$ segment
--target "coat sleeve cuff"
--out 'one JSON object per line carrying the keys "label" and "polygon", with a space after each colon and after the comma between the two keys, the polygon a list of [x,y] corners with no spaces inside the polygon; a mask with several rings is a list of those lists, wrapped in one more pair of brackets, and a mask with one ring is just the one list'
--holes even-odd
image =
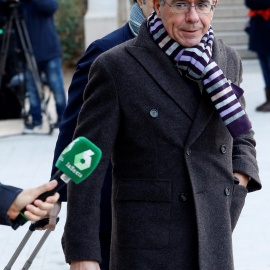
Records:
{"label": "coat sleeve cuff", "polygon": [[62,247],[65,255],[65,259],[67,263],[71,264],[72,261],[96,261],[99,263],[101,262],[101,258],[100,245],[99,241],[95,243],[89,243],[89,245],[82,245],[78,246],[74,245],[68,245],[66,241],[64,236],[62,239]]}
{"label": "coat sleeve cuff", "polygon": [[255,169],[252,163],[251,164],[245,163],[245,164],[240,160],[234,160],[233,163],[233,172],[243,173],[243,174],[247,175],[250,179],[250,180],[247,186],[248,192],[251,192],[259,190],[262,188],[261,182],[256,168]]}
{"label": "coat sleeve cuff", "polygon": [[18,195],[22,190],[22,189],[17,188],[10,186],[0,184],[0,224],[4,225],[8,225],[11,226],[12,224],[12,223],[7,214],[10,207],[13,202]]}

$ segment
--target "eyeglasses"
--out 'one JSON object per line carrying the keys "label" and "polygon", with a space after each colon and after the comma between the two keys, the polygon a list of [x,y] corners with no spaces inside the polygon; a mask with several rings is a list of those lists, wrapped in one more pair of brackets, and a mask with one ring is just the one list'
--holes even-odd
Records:
{"label": "eyeglasses", "polygon": [[217,5],[207,4],[202,4],[192,5],[179,3],[177,4],[169,4],[164,0],[163,0],[171,9],[171,10],[173,13],[182,14],[188,13],[190,11],[191,7],[194,7],[197,13],[204,14],[208,14],[212,12],[213,12],[213,8]]}

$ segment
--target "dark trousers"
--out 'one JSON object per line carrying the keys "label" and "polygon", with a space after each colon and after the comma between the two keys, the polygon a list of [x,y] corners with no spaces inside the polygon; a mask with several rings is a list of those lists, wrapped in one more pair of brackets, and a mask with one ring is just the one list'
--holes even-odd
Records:
{"label": "dark trousers", "polygon": [[264,54],[258,53],[258,55],[260,63],[261,66],[266,88],[270,88],[270,55],[268,54]]}

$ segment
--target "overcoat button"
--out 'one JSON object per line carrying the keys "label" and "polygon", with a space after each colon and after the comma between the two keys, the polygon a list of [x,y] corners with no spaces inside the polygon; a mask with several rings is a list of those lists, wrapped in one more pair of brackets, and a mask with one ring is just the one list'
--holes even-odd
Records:
{"label": "overcoat button", "polygon": [[221,153],[225,154],[226,152],[226,145],[221,145],[220,149]]}
{"label": "overcoat button", "polygon": [[225,195],[228,196],[230,195],[230,190],[227,186],[224,191]]}
{"label": "overcoat button", "polygon": [[150,112],[151,117],[155,118],[158,117],[158,111],[156,109],[152,109]]}
{"label": "overcoat button", "polygon": [[183,202],[186,202],[187,200],[187,196],[188,198],[187,193],[181,193],[179,197],[179,200]]}
{"label": "overcoat button", "polygon": [[191,154],[191,149],[187,148],[186,153],[189,157]]}

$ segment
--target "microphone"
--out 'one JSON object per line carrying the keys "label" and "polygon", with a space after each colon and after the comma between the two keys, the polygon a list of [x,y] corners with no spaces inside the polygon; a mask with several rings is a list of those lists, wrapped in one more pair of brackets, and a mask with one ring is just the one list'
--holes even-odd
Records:
{"label": "microphone", "polygon": [[[58,185],[52,190],[44,193],[37,198],[45,202],[46,198],[54,194],[58,191],[71,180],[77,184],[81,182],[91,174],[98,164],[101,158],[102,154],[101,150],[94,144],[84,137],[79,137],[74,140],[63,150],[58,159],[55,165],[58,169],[52,177],[50,181],[54,179],[58,181]],[[20,226],[24,225],[28,220],[23,214],[26,209],[25,207],[13,222],[12,228],[15,230]]]}

